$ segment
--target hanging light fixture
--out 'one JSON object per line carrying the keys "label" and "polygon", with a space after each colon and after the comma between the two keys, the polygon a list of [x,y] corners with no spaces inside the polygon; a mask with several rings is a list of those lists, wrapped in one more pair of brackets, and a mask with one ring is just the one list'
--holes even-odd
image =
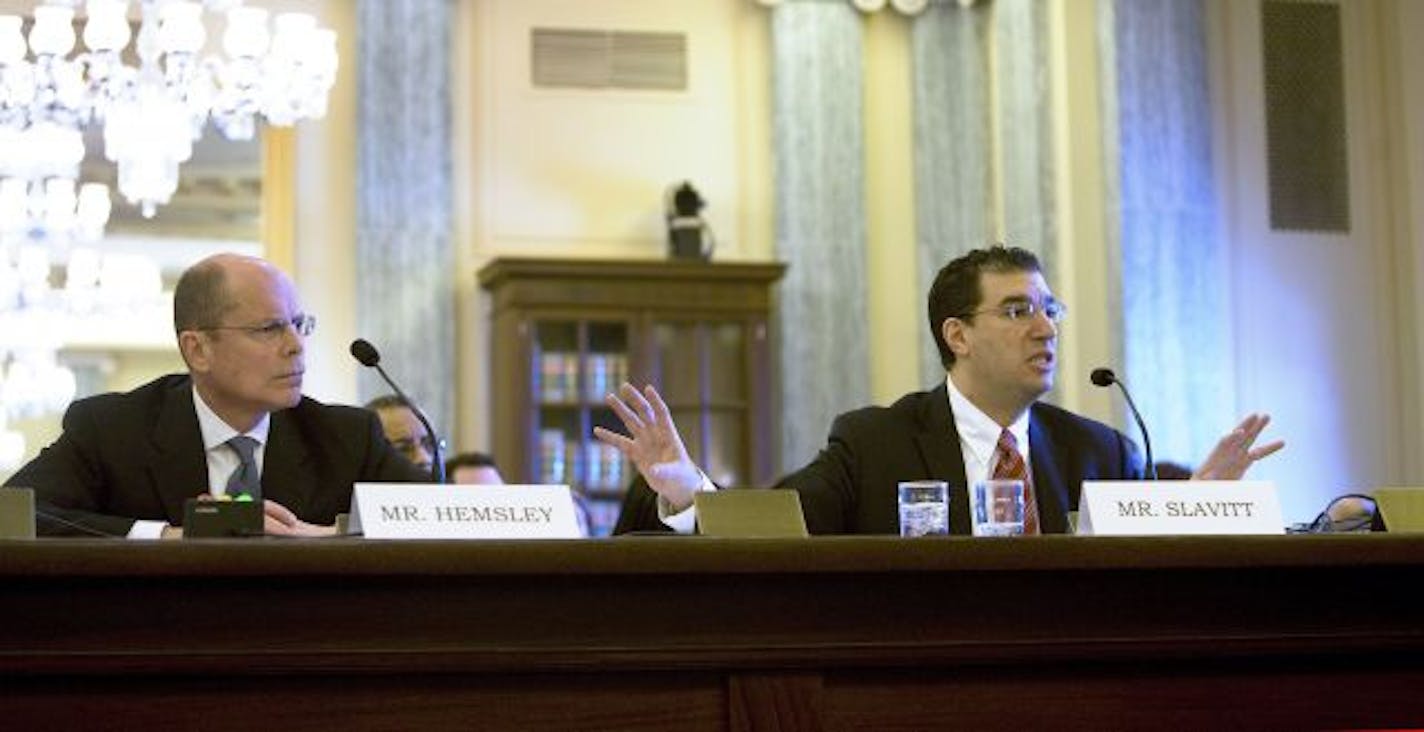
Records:
{"label": "hanging light fixture", "polygon": [[[56,193],[55,205],[80,196],[73,193],[85,152],[83,129],[91,123],[101,127],[104,156],[116,165],[118,192],[149,217],[176,192],[179,166],[192,155],[192,143],[202,136],[209,121],[228,139],[252,139],[259,115],[272,125],[289,126],[300,120],[323,117],[338,63],[334,31],[318,28],[311,14],[279,13],[268,28],[268,11],[231,0],[137,0],[142,18],[136,36],[130,32],[128,0],[86,0],[81,52],[74,31],[76,1],[51,0],[35,7],[27,37],[20,16],[0,15],[0,177],[24,182],[29,209],[45,216],[53,179],[68,181],[68,193]],[[226,16],[221,54],[203,55],[208,40],[203,14],[209,10]],[[122,54],[132,41],[138,65],[126,65]]]}
{"label": "hanging light fixture", "polygon": [[[58,411],[75,396],[75,374],[56,358],[71,317],[130,317],[158,300],[163,286],[156,262],[137,255],[101,254],[91,246],[101,238],[112,210],[107,185],[80,182],[81,163],[101,156],[86,153],[86,143],[102,147],[102,157],[115,164],[118,193],[150,218],[178,189],[179,170],[210,123],[228,140],[252,140],[259,118],[277,127],[323,116],[338,65],[334,31],[318,28],[312,15],[287,12],[269,20],[268,11],[233,0],[47,0],[34,6],[30,21],[18,15],[0,15],[0,470],[13,466],[25,444],[7,421]],[[206,53],[208,13],[226,18],[217,53]],[[49,282],[56,263],[64,263],[64,286]],[[130,9],[138,10],[138,33],[131,32]],[[82,6],[82,32],[76,35],[76,10]]]}

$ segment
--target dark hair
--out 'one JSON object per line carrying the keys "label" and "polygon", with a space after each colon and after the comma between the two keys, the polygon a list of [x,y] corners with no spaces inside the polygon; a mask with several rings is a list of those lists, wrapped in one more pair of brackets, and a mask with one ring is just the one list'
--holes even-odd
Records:
{"label": "dark hair", "polygon": [[1034,272],[1041,271],[1038,259],[1033,253],[1021,248],[996,245],[985,249],[976,249],[949,262],[938,273],[928,295],[928,315],[929,325],[943,365],[947,371],[955,361],[955,356],[943,339],[940,327],[947,318],[958,317],[967,320],[980,305],[982,296],[980,280],[981,273]]}
{"label": "dark hair", "polygon": [[1168,461],[1158,461],[1154,465],[1157,478],[1161,480],[1187,480],[1191,478],[1193,474],[1193,469],[1186,465],[1179,463]]}
{"label": "dark hair", "polygon": [[398,407],[409,408],[405,401],[395,394],[386,394],[378,396],[365,403],[364,408],[373,411],[378,411]]}
{"label": "dark hair", "polygon": [[453,476],[457,468],[466,467],[493,467],[497,468],[491,456],[478,452],[464,452],[453,456],[446,461],[446,476]]}
{"label": "dark hair", "polygon": [[226,275],[221,263],[206,260],[184,270],[175,287],[173,305],[175,333],[220,325],[223,315],[235,306],[230,297],[226,285]]}

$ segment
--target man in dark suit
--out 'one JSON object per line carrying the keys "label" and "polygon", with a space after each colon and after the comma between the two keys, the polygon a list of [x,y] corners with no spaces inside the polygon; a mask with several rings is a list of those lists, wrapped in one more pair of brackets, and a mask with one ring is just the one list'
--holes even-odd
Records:
{"label": "man in dark suit", "polygon": [[105,394],[77,401],[66,412],[61,436],[6,482],[36,489],[39,533],[47,534],[95,533],[139,538],[178,537],[185,500],[205,494],[244,493],[262,499],[266,534],[310,537],[333,534],[336,514],[348,508],[354,481],[421,481],[422,475],[386,442],[375,414],[358,408],[324,405],[301,395],[305,341],[316,321],[302,311],[293,282],[267,261],[225,253],[203,260],[183,273],[174,293],[175,332],[188,375],[167,375],[125,394]]}
{"label": "man in dark suit", "polygon": [[[1066,532],[1068,513],[1077,509],[1082,480],[1141,479],[1142,461],[1130,440],[1110,427],[1037,400],[1054,385],[1058,321],[1066,309],[1053,298],[1034,255],[1022,249],[997,246],[955,259],[940,271],[928,297],[929,323],[948,375],[944,383],[927,391],[909,394],[888,407],[870,407],[843,414],[834,421],[827,445],[813,462],[778,483],[798,491],[811,533],[898,533],[897,483],[910,480],[939,479],[952,487],[951,528],[956,533],[970,532],[967,486],[995,475],[1017,462],[1028,487],[1029,530]],[[629,431],[628,437],[598,428],[595,436],[618,449],[634,463],[656,496],[656,503],[634,496],[625,504],[645,517],[619,523],[623,529],[647,529],[653,505],[659,522],[684,532],[692,527],[692,495],[714,488],[688,456],[665,404],[651,385],[640,391],[627,384],[606,399]],[[1221,440],[1193,477],[1217,479],[1237,479],[1256,461],[1282,448],[1282,442],[1253,446],[1270,418],[1252,414]]]}

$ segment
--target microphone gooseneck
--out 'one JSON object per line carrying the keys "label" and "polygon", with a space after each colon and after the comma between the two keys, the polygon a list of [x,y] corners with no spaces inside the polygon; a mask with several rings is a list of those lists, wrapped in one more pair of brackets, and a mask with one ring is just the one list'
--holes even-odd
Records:
{"label": "microphone gooseneck", "polygon": [[364,339],[358,338],[350,344],[350,354],[365,367],[374,368],[395,394],[412,412],[424,427],[432,440],[432,454],[431,477],[434,483],[445,483],[445,467],[439,438],[423,411],[416,405],[391,378],[380,365],[380,354],[374,346]]}
{"label": "microphone gooseneck", "polygon": [[1099,367],[1093,370],[1090,375],[1091,382],[1096,386],[1103,387],[1116,384],[1123,395],[1138,426],[1143,438],[1146,455],[1146,474],[1152,480],[1157,480],[1157,474],[1149,434],[1144,422],[1126,386],[1114,373],[1111,369]]}

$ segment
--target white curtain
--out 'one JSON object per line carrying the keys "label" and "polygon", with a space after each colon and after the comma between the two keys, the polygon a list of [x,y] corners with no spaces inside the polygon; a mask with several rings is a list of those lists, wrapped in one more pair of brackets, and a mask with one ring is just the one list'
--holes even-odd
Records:
{"label": "white curtain", "polygon": [[997,121],[1001,143],[999,165],[1001,180],[1004,241],[1036,252],[1051,283],[1056,280],[1057,235],[1053,111],[1050,86],[1048,20],[1049,4],[1040,0],[997,0],[992,4],[994,65],[997,82]]}
{"label": "white curtain", "polygon": [[773,8],[773,100],[778,256],[790,265],[779,287],[780,364],[783,418],[781,461],[785,471],[807,463],[825,443],[826,431],[837,413],[867,404],[870,400],[868,338],[862,101],[861,20],[849,3],[789,0]]}
{"label": "white curtain", "polygon": [[1122,378],[1129,383],[1153,437],[1156,458],[1188,463],[1206,455],[1218,437],[1219,422],[1235,410],[1228,280],[1230,275],[1227,246],[1217,227],[1216,195],[1212,157],[1212,112],[1209,92],[1205,8],[1201,0],[1103,1],[1101,23],[1109,184],[1109,231],[1120,262]]}
{"label": "white curtain", "polygon": [[[918,291],[923,302],[939,269],[952,259],[993,241],[994,219],[989,60],[989,12],[984,4],[966,8],[956,2],[932,4],[914,23],[912,30],[913,51],[916,202],[917,215]],[[920,360],[923,385],[927,387],[943,380],[944,372],[926,315],[922,315]]]}
{"label": "white curtain", "polygon": [[[357,332],[380,348],[383,366],[428,414],[437,430],[447,436],[455,422],[455,254],[452,238],[452,202],[450,82],[450,25],[452,14],[448,0],[360,0],[358,7],[358,125],[356,301]],[[390,391],[374,372],[363,368],[358,384],[362,400]]]}

